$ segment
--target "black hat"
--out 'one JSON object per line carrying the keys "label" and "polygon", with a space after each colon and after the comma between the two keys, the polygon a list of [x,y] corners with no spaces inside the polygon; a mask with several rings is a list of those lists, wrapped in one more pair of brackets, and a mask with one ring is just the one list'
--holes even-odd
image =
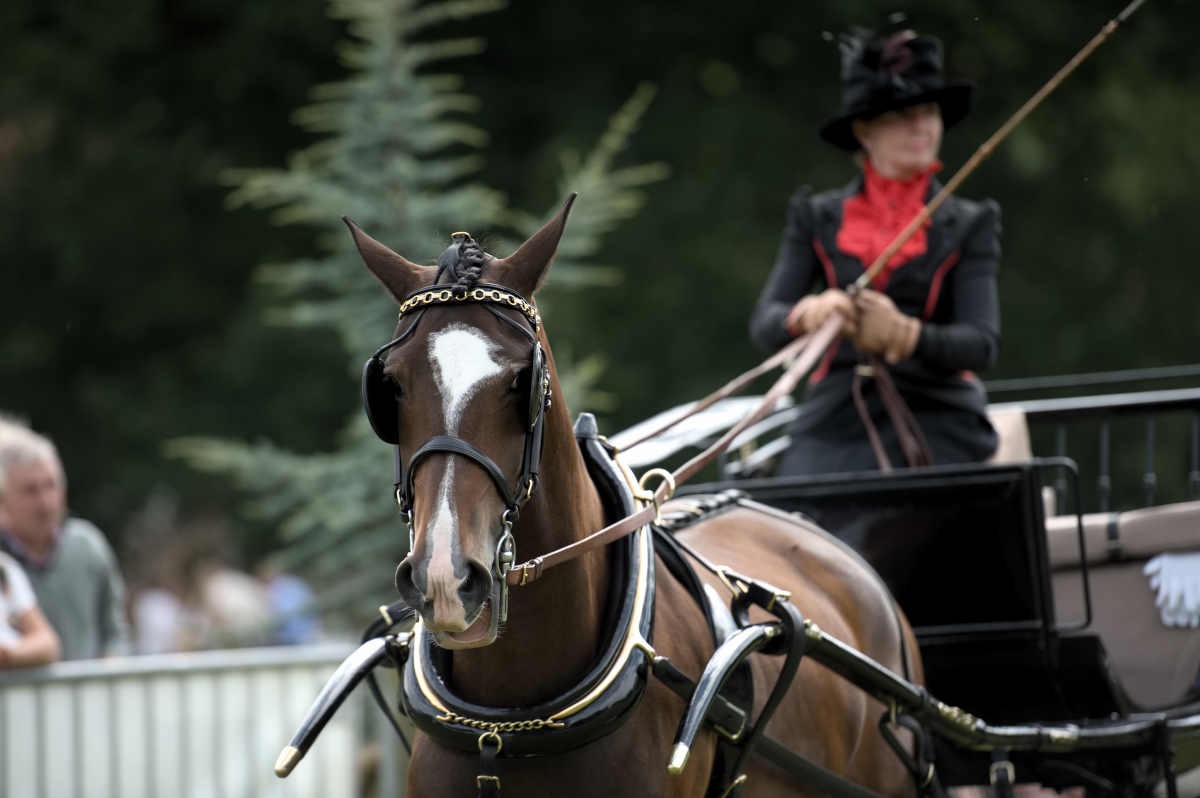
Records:
{"label": "black hat", "polygon": [[941,108],[944,128],[948,128],[965,117],[969,108],[973,85],[964,81],[946,81],[943,74],[941,41],[931,36],[919,36],[909,29],[880,38],[861,30],[841,36],[843,99],[842,114],[823,125],[819,132],[823,139],[844,150],[854,152],[861,147],[852,130],[853,120],[873,117],[885,112],[928,102],[937,102]]}

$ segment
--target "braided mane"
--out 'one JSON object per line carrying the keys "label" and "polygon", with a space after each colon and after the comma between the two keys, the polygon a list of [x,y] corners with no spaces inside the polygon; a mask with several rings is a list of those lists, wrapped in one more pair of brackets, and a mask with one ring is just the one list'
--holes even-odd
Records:
{"label": "braided mane", "polygon": [[452,237],[455,243],[446,249],[438,259],[438,270],[433,284],[450,283],[456,295],[464,294],[472,289],[481,277],[487,265],[489,257],[469,234],[457,233]]}

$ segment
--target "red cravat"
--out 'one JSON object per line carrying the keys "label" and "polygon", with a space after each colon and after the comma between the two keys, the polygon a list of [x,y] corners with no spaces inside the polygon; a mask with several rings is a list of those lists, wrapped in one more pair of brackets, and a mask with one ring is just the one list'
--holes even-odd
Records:
{"label": "red cravat", "polygon": [[[869,267],[895,237],[922,209],[932,175],[941,169],[942,164],[936,161],[920,174],[906,180],[888,179],[877,173],[868,160],[864,164],[864,183],[862,191],[844,201],[842,224],[835,241],[839,250],[860,260],[865,268]],[[925,228],[931,223],[928,219],[891,257],[872,283],[874,289],[883,290],[893,272],[902,264],[925,253],[927,245]]]}

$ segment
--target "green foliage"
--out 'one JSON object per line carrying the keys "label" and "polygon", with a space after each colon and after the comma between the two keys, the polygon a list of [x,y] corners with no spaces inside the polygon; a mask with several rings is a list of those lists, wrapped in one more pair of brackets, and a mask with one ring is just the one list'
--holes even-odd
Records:
{"label": "green foliage", "polygon": [[[501,5],[491,0],[423,4],[412,0],[337,0],[331,12],[346,20],[351,37],[339,50],[350,75],[343,81],[316,88],[315,102],[295,114],[296,121],[322,138],[291,158],[287,169],[230,170],[231,206],[271,209],[275,223],[315,229],[324,254],[263,266],[259,278],[280,297],[271,319],[291,326],[324,328],[337,334],[354,368],[391,333],[396,305],[367,272],[338,217],[345,214],[398,252],[436,254],[453,231],[468,226],[493,249],[509,248],[541,226],[548,214],[509,209],[504,194],[475,179],[486,132],[469,121],[478,104],[457,76],[443,72],[445,62],[479,53],[483,43],[477,38],[442,38],[445,22],[496,11]],[[391,568],[402,556],[407,542],[390,499],[391,452],[373,436],[357,407],[333,452],[297,455],[270,443],[251,444],[208,438],[182,438],[171,443],[170,452],[200,470],[228,475],[250,496],[249,509],[255,516],[277,522],[284,549],[275,559],[281,566],[301,571],[320,587],[326,609],[367,612],[390,595]],[[599,252],[603,237],[642,208],[645,186],[666,176],[665,166],[651,163],[619,168],[617,161],[654,96],[645,84],[614,114],[597,145],[585,154],[565,153],[560,186],[581,195],[559,250],[549,288],[538,300],[556,337],[588,339],[588,333],[554,312],[555,293],[566,287],[612,283],[615,272],[588,262]],[[601,357],[586,357],[572,369],[565,348],[558,358],[568,399],[585,399],[604,367]],[[300,379],[303,369],[287,372]]]}
{"label": "green foliage", "polygon": [[[11,0],[0,5],[0,193],[0,316],[0,409],[21,415],[57,441],[69,476],[71,510],[97,522],[121,551],[123,528],[153,492],[170,492],[190,512],[229,504],[229,488],[163,456],[161,441],[170,434],[264,435],[302,449],[315,447],[336,416],[314,381],[291,387],[289,396],[272,389],[264,362],[273,357],[339,363],[327,341],[309,332],[266,330],[257,321],[259,294],[248,282],[254,262],[293,255],[312,247],[305,230],[266,230],[255,213],[226,211],[216,174],[233,163],[277,163],[280,153],[306,145],[307,135],[287,123],[287,110],[301,103],[314,82],[333,79],[340,69],[329,53],[340,27],[312,3],[188,0],[172,3]],[[156,529],[158,541],[170,539],[171,528]],[[136,582],[135,564],[126,560],[127,574]]]}
{"label": "green foliage", "polygon": [[[591,155],[563,156],[607,126],[609,115],[647,78],[659,89],[622,161],[671,163],[672,179],[655,186],[654,204],[631,214],[604,241],[604,272],[556,269],[545,308],[557,351],[603,371],[603,404],[592,380],[568,388],[575,406],[601,410],[608,432],[702,394],[758,359],[745,337],[746,319],[778,247],[787,195],[800,183],[822,189],[847,182],[855,166],[816,137],[816,128],[839,107],[835,34],[853,24],[880,24],[887,9],[867,0],[821,0],[764,7],[752,3],[514,2],[502,13],[471,16],[472,4],[416,6],[405,19],[353,24],[348,11],[378,6],[347,4],[331,19],[320,2],[185,0],[170,3],[10,0],[0,6],[0,257],[6,280],[0,298],[0,409],[24,416],[59,441],[70,476],[72,506],[120,541],[122,526],[155,490],[178,493],[183,514],[235,507],[228,484],[163,456],[162,440],[177,436],[270,441],[282,452],[328,452],[355,407],[355,365],[389,325],[386,308],[347,331],[338,325],[377,302],[335,219],[345,213],[415,260],[434,256],[452,231],[466,226],[501,253],[563,200],[562,165],[583,169]],[[1200,24],[1200,5],[1182,0],[1152,0],[1115,33],[961,187],[964,197],[995,197],[1004,209],[1000,362],[984,379],[1194,362],[1200,319],[1194,309],[1200,242],[1192,233],[1200,151],[1193,143],[1200,89],[1200,51],[1185,33]],[[911,25],[944,38],[949,71],[979,84],[972,114],[947,134],[943,154],[947,176],[1125,3],[989,3],[982,0],[915,0],[905,6]],[[415,160],[401,151],[370,174],[347,171],[356,188],[309,196],[312,183],[388,137],[411,142]],[[219,178],[236,165],[282,166],[288,153],[299,173],[290,187],[281,169],[260,195],[246,182],[232,210]],[[353,118],[333,112],[353,95],[407,98],[405,124],[385,130],[394,108],[364,100]],[[430,81],[409,87],[388,70],[372,85],[363,67],[389,69],[403,58]],[[574,183],[581,192],[568,234],[576,236],[604,187]],[[238,518],[247,553],[275,540],[267,522]],[[421,198],[438,194],[456,205],[430,219]],[[504,186],[507,198],[459,190],[467,186]],[[557,291],[584,279],[619,288]],[[259,207],[295,224],[268,226]],[[444,70],[450,51],[470,55]],[[340,53],[333,44],[357,24]]]}

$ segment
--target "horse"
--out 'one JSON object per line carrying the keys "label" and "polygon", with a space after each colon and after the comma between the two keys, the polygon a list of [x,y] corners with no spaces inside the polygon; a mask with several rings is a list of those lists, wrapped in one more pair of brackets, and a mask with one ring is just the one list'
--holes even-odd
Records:
{"label": "horse", "polygon": [[[413,653],[438,664],[435,677],[404,677],[404,702],[432,702],[432,727],[414,735],[406,795],[416,798],[499,794],[538,796],[704,796],[717,756],[718,734],[702,730],[684,767],[667,768],[685,701],[640,668],[644,691],[622,708],[620,724],[535,757],[538,737],[564,727],[552,719],[504,723],[474,720],[436,698],[449,695],[480,712],[553,706],[586,678],[607,649],[615,604],[631,600],[613,572],[624,567],[611,544],[569,559],[510,592],[504,575],[516,552],[549,552],[581,540],[611,520],[564,403],[552,350],[535,303],[565,227],[574,195],[557,214],[505,259],[488,254],[467,234],[457,232],[437,267],[414,264],[345,219],[367,268],[401,306],[395,336],[368,361],[363,382],[371,423],[380,437],[397,447],[396,495],[409,526],[409,551],[396,569],[396,590],[420,616],[415,632],[428,640]],[[921,666],[913,633],[878,576],[845,545],[803,520],[743,501],[679,530],[678,540],[708,559],[782,587],[808,620],[874,660],[920,684]],[[912,777],[875,729],[884,705],[818,664],[805,658],[766,729],[775,740],[822,767],[885,796],[913,795]],[[653,579],[652,633],[631,635],[630,650],[667,658],[694,681],[715,651],[703,609],[660,559],[652,557],[644,579]],[[783,769],[752,755],[730,794],[767,798],[810,794]],[[756,712],[780,671],[779,657],[748,657]],[[701,573],[706,592],[726,590],[719,575]],[[660,507],[663,517],[682,504],[677,498]],[[467,743],[456,746],[447,728],[453,725]]]}

